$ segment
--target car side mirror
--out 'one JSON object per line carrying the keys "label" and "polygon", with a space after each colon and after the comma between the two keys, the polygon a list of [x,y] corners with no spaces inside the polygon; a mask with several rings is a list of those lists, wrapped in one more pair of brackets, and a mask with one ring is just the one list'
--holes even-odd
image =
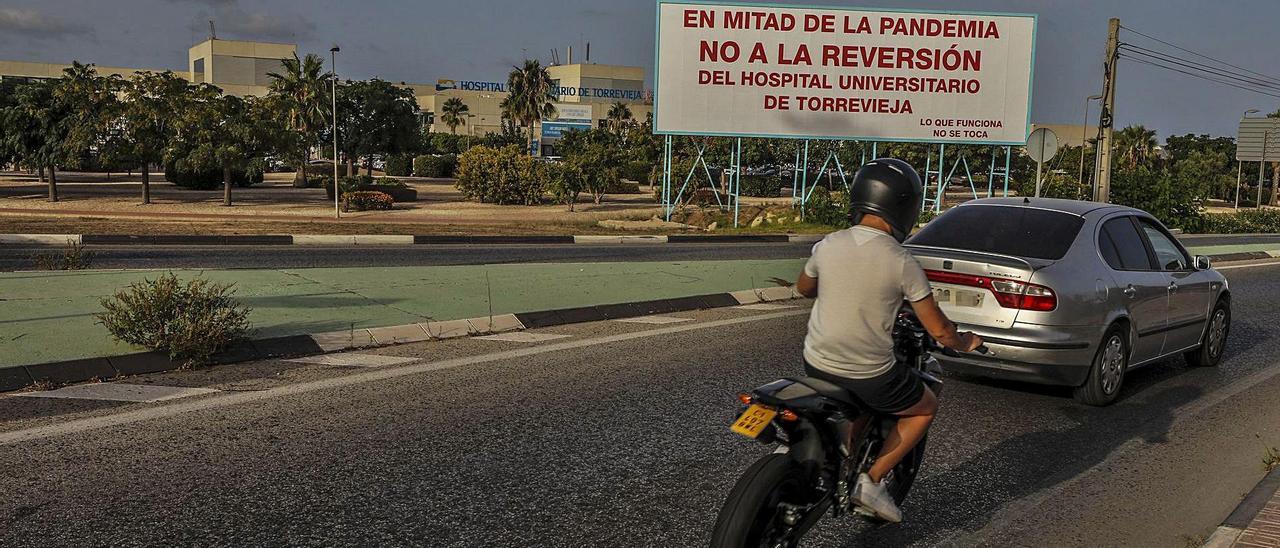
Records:
{"label": "car side mirror", "polygon": [[1211,261],[1210,257],[1203,255],[1197,255],[1194,259],[1194,265],[1197,270],[1207,270],[1211,268]]}

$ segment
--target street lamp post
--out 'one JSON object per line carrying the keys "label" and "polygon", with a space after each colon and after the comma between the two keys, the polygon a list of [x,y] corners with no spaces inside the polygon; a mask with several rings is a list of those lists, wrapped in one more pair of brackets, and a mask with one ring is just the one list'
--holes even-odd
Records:
{"label": "street lamp post", "polygon": [[[1081,186],[1085,185],[1083,178],[1084,156],[1084,151],[1087,140],[1087,126],[1089,106],[1090,102],[1094,100],[1098,100],[1102,99],[1102,95],[1094,95],[1086,98],[1084,113],[1084,122],[1082,125],[1082,136],[1078,179]],[[1090,195],[1095,195],[1092,191]]]}
{"label": "street lamp post", "polygon": [[340,203],[341,197],[338,170],[338,131],[336,111],[336,87],[337,83],[336,62],[336,54],[341,49],[335,44],[330,50],[331,54],[332,86],[331,100],[333,126],[333,178],[335,205],[335,218],[340,219]]}
{"label": "street lamp post", "polygon": [[[1239,200],[1242,181],[1242,160],[1238,160],[1238,170],[1237,183],[1234,208],[1237,210],[1239,209]],[[1242,115],[1242,119],[1247,118],[1249,114],[1260,112],[1258,109],[1247,109]]]}

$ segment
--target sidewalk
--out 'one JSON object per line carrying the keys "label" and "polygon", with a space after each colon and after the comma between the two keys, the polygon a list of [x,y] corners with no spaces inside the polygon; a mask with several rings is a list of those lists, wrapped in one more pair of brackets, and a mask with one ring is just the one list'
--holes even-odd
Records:
{"label": "sidewalk", "polygon": [[[277,270],[174,270],[182,278],[201,276],[216,281],[236,284],[236,296],[252,310],[250,318],[257,330],[252,336],[260,338],[481,316],[709,294],[766,286],[768,277],[794,278],[804,262],[800,259],[782,260],[621,263],[577,263],[412,267],[321,268]],[[137,281],[159,276],[164,270],[147,271],[15,272],[0,274],[0,368],[65,360],[132,353],[139,350],[114,341],[92,316],[101,310],[100,300]]]}
{"label": "sidewalk", "polygon": [[1280,467],[1268,473],[1252,490],[1205,543],[1204,548],[1251,547],[1280,547]]}

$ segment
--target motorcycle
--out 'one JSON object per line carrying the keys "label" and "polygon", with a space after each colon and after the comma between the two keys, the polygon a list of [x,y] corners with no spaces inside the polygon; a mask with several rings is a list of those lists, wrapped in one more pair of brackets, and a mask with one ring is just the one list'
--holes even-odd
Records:
{"label": "motorcycle", "polygon": [[[745,407],[730,430],[767,445],[778,444],[777,449],[751,465],[733,487],[719,513],[712,537],[712,547],[749,547],[792,548],[828,511],[834,518],[851,511],[874,520],[874,513],[851,505],[851,494],[859,474],[872,466],[897,418],[872,412],[847,391],[837,385],[812,377],[792,377],[774,381],[737,396]],[[938,345],[910,311],[898,315],[893,332],[895,358],[909,366],[937,396],[942,396],[941,366],[930,352],[953,352]],[[899,506],[908,494],[922,464],[928,435],[883,479],[889,492]],[[975,350],[986,355],[990,351],[983,345]]]}

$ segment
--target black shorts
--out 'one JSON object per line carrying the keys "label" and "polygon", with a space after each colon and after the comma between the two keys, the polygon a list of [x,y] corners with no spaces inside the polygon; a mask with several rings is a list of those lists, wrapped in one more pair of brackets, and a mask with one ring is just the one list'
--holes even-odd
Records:
{"label": "black shorts", "polygon": [[886,414],[895,414],[910,408],[919,402],[924,396],[925,385],[920,377],[912,372],[906,364],[900,362],[896,363],[887,371],[874,377],[862,379],[846,378],[817,369],[805,361],[804,366],[806,375],[830,382],[848,390],[868,407],[875,411]]}

